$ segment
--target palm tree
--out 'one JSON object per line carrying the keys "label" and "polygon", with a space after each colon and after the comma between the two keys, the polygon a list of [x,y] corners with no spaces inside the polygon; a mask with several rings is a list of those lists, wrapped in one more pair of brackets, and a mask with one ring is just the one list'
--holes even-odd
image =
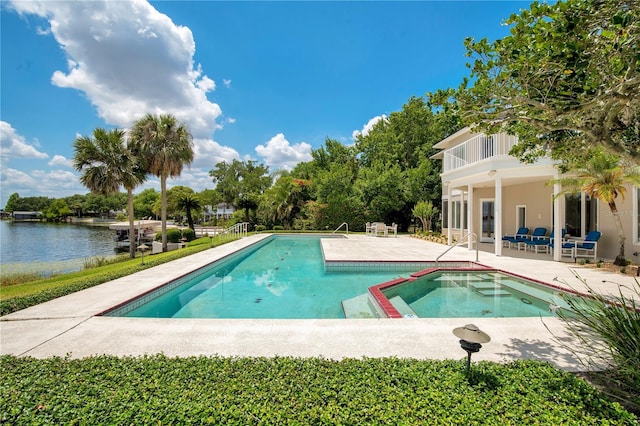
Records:
{"label": "palm tree", "polygon": [[184,211],[186,215],[189,228],[195,231],[193,219],[193,212],[201,209],[202,205],[200,198],[197,194],[190,194],[186,193],[180,195],[176,201],[177,207]]}
{"label": "palm tree", "polygon": [[116,128],[108,131],[102,128],[96,128],[93,133],[93,137],[85,136],[78,136],[73,144],[75,152],[73,160],[74,168],[81,173],[80,182],[88,188],[91,192],[105,195],[119,192],[121,185],[127,190],[128,202],[129,234],[130,238],[129,251],[131,258],[135,257],[135,245],[133,239],[135,233],[133,199],[133,189],[144,182],[146,173],[139,158],[133,153],[125,143],[125,132]]}
{"label": "palm tree", "polygon": [[167,203],[166,182],[168,177],[178,177],[181,173],[184,165],[192,163],[194,156],[192,137],[187,127],[170,114],[153,115],[149,114],[134,123],[130,136],[135,149],[140,152],[145,161],[148,172],[160,178],[161,190],[162,251],[167,252],[167,235],[166,231],[167,211]]}
{"label": "palm tree", "polygon": [[195,230],[193,219],[193,214],[198,212],[201,210],[203,203],[200,195],[195,193],[191,188],[183,186],[176,186],[168,190],[167,201],[169,211],[184,212],[187,218],[187,220],[190,229]]}
{"label": "palm tree", "polygon": [[599,149],[580,169],[576,170],[576,176],[558,179],[554,181],[562,184],[565,189],[560,194],[583,191],[593,199],[597,199],[608,204],[615,223],[618,236],[619,252],[614,261],[614,265],[625,266],[624,248],[625,238],[622,221],[615,202],[618,195],[624,200],[626,192],[626,184],[640,185],[640,174],[638,166],[625,167],[621,164],[618,156]]}

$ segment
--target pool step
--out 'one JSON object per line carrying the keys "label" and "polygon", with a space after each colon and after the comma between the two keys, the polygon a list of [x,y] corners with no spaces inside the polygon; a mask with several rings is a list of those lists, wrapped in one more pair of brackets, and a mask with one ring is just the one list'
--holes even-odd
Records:
{"label": "pool step", "polygon": [[395,296],[390,299],[389,300],[399,313],[405,318],[418,318],[418,316],[412,308],[399,296]]}
{"label": "pool step", "polygon": [[512,295],[508,292],[504,290],[497,288],[495,289],[486,289],[476,290],[476,292],[485,297],[507,297]]}
{"label": "pool step", "polygon": [[363,318],[379,318],[379,316],[371,305],[368,293],[366,293],[350,299],[343,300],[342,303],[344,313],[346,319]]}
{"label": "pool step", "polygon": [[477,282],[469,283],[469,286],[479,294],[485,297],[502,297],[511,296],[511,293],[501,288],[500,286],[493,282],[488,282]]}

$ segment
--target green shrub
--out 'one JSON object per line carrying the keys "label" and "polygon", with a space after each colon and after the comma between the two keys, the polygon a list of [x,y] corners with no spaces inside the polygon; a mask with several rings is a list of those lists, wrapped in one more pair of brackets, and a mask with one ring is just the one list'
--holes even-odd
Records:
{"label": "green shrub", "polygon": [[464,361],[425,361],[393,358],[328,360],[320,358],[234,358],[210,357],[168,358],[162,355],[120,358],[103,356],[75,360],[58,358],[38,359],[0,356],[0,420],[6,424],[177,424],[292,425],[321,424],[365,425],[538,424],[581,424],[634,425],[637,419],[577,377],[540,362],[520,361],[502,365],[488,362],[473,363],[473,380],[467,381]]}
{"label": "green shrub", "polygon": [[[167,242],[172,243],[177,243],[181,242],[184,237],[184,241],[191,241],[195,239],[195,232],[189,228],[180,229],[176,228],[168,228],[167,231]],[[162,234],[158,232],[155,238],[155,241],[162,241]]]}
{"label": "green shrub", "polygon": [[611,384],[605,390],[612,397],[620,401],[631,409],[640,411],[640,286],[637,279],[632,290],[632,297],[626,296],[618,285],[618,293],[614,295],[604,295],[593,290],[586,281],[576,274],[586,287],[591,296],[590,300],[576,299],[567,294],[561,295],[571,309],[558,311],[559,316],[565,321],[567,331],[578,341],[566,346],[585,366],[588,371],[605,370],[600,376]]}
{"label": "green shrub", "polygon": [[266,230],[266,226],[264,225],[256,225],[255,227],[255,231],[258,232],[262,232]]}
{"label": "green shrub", "polygon": [[284,227],[280,225],[275,225],[274,227],[273,225],[273,230],[276,231],[283,231],[284,229]]}
{"label": "green shrub", "polygon": [[185,238],[187,242],[188,242],[192,241],[196,239],[196,236],[195,231],[189,228],[187,228],[182,230],[182,238]]}

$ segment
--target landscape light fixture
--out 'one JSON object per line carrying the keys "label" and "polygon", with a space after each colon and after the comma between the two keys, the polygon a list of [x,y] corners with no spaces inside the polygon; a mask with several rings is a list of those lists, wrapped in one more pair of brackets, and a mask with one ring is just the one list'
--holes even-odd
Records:
{"label": "landscape light fixture", "polygon": [[491,339],[489,335],[483,332],[474,324],[468,324],[464,326],[453,329],[453,334],[460,339],[460,344],[463,350],[467,351],[467,365],[466,370],[468,375],[470,371],[471,354],[479,351],[482,346],[482,343],[488,343]]}
{"label": "landscape light fixture", "polygon": [[137,248],[141,253],[141,265],[144,265],[144,252],[149,249],[149,248],[150,247],[145,244],[141,244],[143,245],[139,245]]}

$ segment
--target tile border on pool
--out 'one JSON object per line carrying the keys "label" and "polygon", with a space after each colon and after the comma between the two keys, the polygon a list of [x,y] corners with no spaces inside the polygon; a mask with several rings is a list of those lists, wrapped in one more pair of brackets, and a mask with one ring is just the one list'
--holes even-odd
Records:
{"label": "tile border on pool", "polygon": [[382,272],[392,270],[406,270],[406,272],[421,271],[436,268],[444,268],[459,269],[473,267],[478,267],[482,268],[486,266],[472,261],[442,261],[438,262],[432,261],[363,261],[341,260],[328,260],[324,259],[325,272],[357,272],[361,271]]}

